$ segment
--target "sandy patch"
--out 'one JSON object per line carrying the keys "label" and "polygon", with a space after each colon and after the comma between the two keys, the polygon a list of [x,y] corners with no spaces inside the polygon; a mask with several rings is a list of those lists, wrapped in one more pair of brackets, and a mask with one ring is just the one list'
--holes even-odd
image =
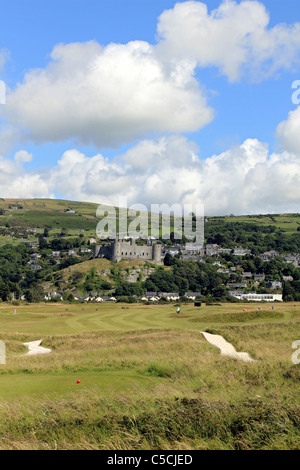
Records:
{"label": "sandy patch", "polygon": [[215,335],[205,332],[201,332],[207,341],[211,344],[215,346],[220,349],[221,353],[221,355],[229,356],[229,357],[245,361],[246,362],[257,362],[251,358],[248,353],[244,352],[237,352],[236,349],[221,336],[219,335]]}
{"label": "sandy patch", "polygon": [[38,340],[36,341],[35,341],[24,343],[23,344],[28,347],[29,351],[24,355],[32,355],[47,354],[51,352],[51,349],[45,348],[39,345],[41,344],[42,340]]}

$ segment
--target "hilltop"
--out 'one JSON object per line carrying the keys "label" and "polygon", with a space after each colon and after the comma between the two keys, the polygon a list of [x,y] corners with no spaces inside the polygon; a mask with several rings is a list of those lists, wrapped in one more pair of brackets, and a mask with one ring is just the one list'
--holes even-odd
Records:
{"label": "hilltop", "polygon": [[[23,238],[26,240],[30,235],[43,232],[45,228],[50,229],[53,234],[60,232],[63,229],[67,230],[69,235],[77,235],[81,233],[91,236],[95,236],[97,223],[100,219],[95,215],[99,204],[87,202],[70,201],[57,199],[8,199],[2,198],[0,201],[0,243],[8,238],[17,239]],[[255,224],[259,227],[265,227],[269,226],[289,234],[296,233],[300,228],[300,214],[271,214],[261,215],[250,215],[236,216],[232,215],[212,217],[214,216],[204,217],[207,225],[220,228],[226,224]]]}

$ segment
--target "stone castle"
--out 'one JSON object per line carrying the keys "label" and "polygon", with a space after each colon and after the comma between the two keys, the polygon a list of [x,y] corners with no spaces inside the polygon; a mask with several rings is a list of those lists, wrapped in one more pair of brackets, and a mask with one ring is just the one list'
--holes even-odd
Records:
{"label": "stone castle", "polygon": [[129,241],[117,239],[108,245],[94,245],[94,258],[106,258],[113,262],[118,262],[123,259],[130,260],[134,260],[138,259],[151,261],[156,264],[160,265],[164,263],[162,263],[162,252],[161,245],[156,243],[153,241],[149,242],[150,244],[140,246],[136,244],[135,239],[130,239]]}

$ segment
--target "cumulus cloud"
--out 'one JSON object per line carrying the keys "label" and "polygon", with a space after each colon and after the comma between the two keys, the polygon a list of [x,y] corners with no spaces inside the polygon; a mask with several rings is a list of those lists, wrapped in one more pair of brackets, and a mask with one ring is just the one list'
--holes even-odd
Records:
{"label": "cumulus cloud", "polygon": [[134,41],[124,45],[114,43],[102,48],[95,40],[85,43],[59,44],[53,49],[50,62],[45,69],[36,69],[26,74],[23,82],[7,98],[6,113],[9,121],[26,129],[30,137],[36,142],[47,141],[56,142],[71,139],[88,144],[92,143],[98,146],[113,146],[140,138],[150,133],[181,132],[198,130],[213,119],[213,110],[208,107],[204,96],[193,76],[193,68],[180,62],[167,67],[157,58],[153,46],[143,41]]}
{"label": "cumulus cloud", "polygon": [[[88,201],[105,204],[119,205],[119,196],[126,196],[129,204],[146,204],[150,208],[152,204],[204,204],[206,214],[210,215],[260,213],[298,211],[300,195],[300,158],[291,152],[269,153],[268,145],[255,139],[248,139],[240,145],[233,147],[222,153],[203,160],[198,157],[196,145],[182,136],[173,135],[155,140],[144,140],[113,161],[100,154],[89,157],[75,149],[71,149],[65,152],[55,166],[46,173],[38,171],[29,173],[24,171],[23,164],[31,158],[26,152],[18,152],[15,156],[14,161],[0,160],[0,182],[3,193],[10,197],[53,197],[57,194],[63,194],[66,199]],[[146,154],[145,168],[140,167]]]}
{"label": "cumulus cloud", "polygon": [[[158,19],[158,42],[152,45],[144,41],[132,41],[126,44],[111,43],[102,47],[96,40],[82,43],[57,44],[53,49],[46,67],[29,71],[15,89],[8,93],[5,111],[8,122],[18,128],[36,143],[47,142],[57,142],[73,140],[75,145],[84,144],[94,144],[97,148],[112,147],[157,135],[197,131],[212,121],[214,112],[207,102],[204,88],[195,77],[196,68],[215,66],[232,81],[237,81],[244,72],[256,79],[267,77],[282,69],[290,69],[299,62],[300,42],[300,23],[275,25],[269,28],[270,17],[264,5],[256,0],[238,2],[227,0],[210,12],[205,4],[199,1],[178,2],[172,9],[164,11]],[[0,52],[0,66],[6,54]]]}
{"label": "cumulus cloud", "polygon": [[4,158],[0,156],[0,181],[1,193],[3,197],[12,198],[20,197],[25,198],[43,197],[50,198],[54,197],[54,193],[50,189],[49,183],[45,174],[41,173],[27,172],[23,164],[32,160],[32,155],[25,150],[20,150],[15,154],[13,159]]}
{"label": "cumulus cloud", "polygon": [[176,4],[173,9],[164,11],[158,21],[158,32],[160,40],[159,47],[162,55],[170,57],[184,58],[196,61],[199,67],[215,66],[232,81],[237,81],[245,70],[256,80],[268,77],[281,69],[292,69],[295,64],[299,64],[300,52],[300,23],[295,23],[291,25],[279,24],[269,29],[270,16],[263,4],[255,0],[239,2],[228,0],[209,13],[205,3],[194,1],[189,1]]}
{"label": "cumulus cloud", "polygon": [[299,133],[300,125],[300,106],[295,110],[290,112],[287,120],[281,122],[277,128],[277,136],[283,148],[300,156],[300,131]]}
{"label": "cumulus cloud", "polygon": [[[161,14],[158,24],[159,42],[155,45],[140,41],[102,46],[95,41],[55,45],[46,68],[30,70],[17,87],[8,94],[4,110],[8,121],[2,128],[0,135],[0,156],[5,155],[10,145],[26,132],[35,143],[74,140],[74,148],[65,151],[55,166],[46,171],[26,171],[26,164],[34,158],[24,149],[16,153],[13,160],[0,157],[0,181],[2,193],[9,197],[52,197],[63,194],[64,198],[118,205],[119,196],[127,196],[129,204],[138,203],[153,204],[204,203],[206,214],[217,215],[232,212],[236,214],[297,211],[300,194],[300,140],[299,135],[300,107],[290,113],[287,119],[278,126],[277,132],[283,151],[270,154],[267,144],[252,138],[218,155],[203,160],[199,159],[197,145],[178,133],[195,131],[212,121],[214,113],[207,103],[204,91],[195,77],[195,68],[215,66],[231,81],[238,81],[245,72],[257,78],[265,78],[282,69],[290,69],[299,61],[300,41],[300,24],[269,26],[270,18],[265,6],[256,0],[238,2],[228,0],[209,13],[205,3],[193,1],[179,3]],[[143,139],[123,154],[111,160],[106,157],[102,147],[112,147],[139,139]],[[90,157],[77,149],[81,143],[96,145],[102,152]],[[0,68],[4,61],[4,55],[0,53]],[[165,135],[156,139],[152,135]]]}

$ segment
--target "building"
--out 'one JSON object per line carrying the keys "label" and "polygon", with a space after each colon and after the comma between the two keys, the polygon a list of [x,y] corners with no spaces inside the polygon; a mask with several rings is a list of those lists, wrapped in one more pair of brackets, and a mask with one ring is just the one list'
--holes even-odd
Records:
{"label": "building", "polygon": [[267,288],[272,289],[281,289],[282,287],[282,282],[278,281],[267,281],[266,286]]}
{"label": "building", "polygon": [[244,272],[240,274],[242,275],[241,276],[244,278],[252,278],[252,273],[250,272]]}
{"label": "building", "polygon": [[68,256],[72,256],[77,255],[77,252],[74,250],[68,250]]}
{"label": "building", "polygon": [[177,293],[170,293],[166,292],[162,292],[159,294],[159,298],[166,298],[168,300],[179,300],[180,298],[179,294]]}
{"label": "building", "polygon": [[261,294],[253,293],[243,294],[245,293],[231,291],[229,294],[238,299],[241,300],[255,301],[255,302],[259,301],[272,302],[277,301],[282,302],[283,300],[282,294]]}
{"label": "building", "polygon": [[89,253],[93,250],[86,248],[81,248],[80,251],[80,253]]}
{"label": "building", "polygon": [[203,245],[198,244],[194,243],[190,243],[185,245],[183,252],[185,252],[192,255],[198,255],[203,257],[205,254],[205,250],[203,246]]}
{"label": "building", "polygon": [[219,251],[220,254],[230,254],[232,253],[232,249],[230,248],[220,248]]}
{"label": "building", "polygon": [[243,289],[247,287],[247,284],[245,283],[229,282],[226,285],[227,288],[243,288]]}
{"label": "building", "polygon": [[218,244],[207,244],[206,247],[206,256],[210,257],[215,256],[217,256],[219,253],[219,248],[220,248]]}
{"label": "building", "polygon": [[118,262],[123,259],[128,260],[146,260],[154,262],[155,264],[162,265],[162,248],[160,244],[158,244],[151,240],[149,245],[144,245],[140,246],[136,244],[134,237],[128,241],[117,239],[108,245],[94,245],[94,258],[106,258],[113,262]]}
{"label": "building", "polygon": [[275,258],[275,257],[279,256],[279,253],[274,250],[272,250],[270,251],[264,252],[264,253],[260,255],[261,259],[264,261],[270,261],[270,260]]}
{"label": "building", "polygon": [[144,298],[143,296],[141,300],[152,301],[158,301],[159,299],[158,293],[156,292],[148,292],[150,291],[146,292]]}
{"label": "building", "polygon": [[49,256],[55,257],[59,257],[60,255],[60,251],[52,251],[51,255]]}
{"label": "building", "polygon": [[245,248],[239,247],[235,247],[232,254],[236,256],[245,256],[251,254],[251,250]]}
{"label": "building", "polygon": [[282,277],[283,281],[287,282],[285,281],[293,281],[294,280],[293,276],[284,276]]}
{"label": "building", "polygon": [[195,300],[200,298],[201,297],[201,293],[195,292],[186,292],[184,296],[190,300]]}

